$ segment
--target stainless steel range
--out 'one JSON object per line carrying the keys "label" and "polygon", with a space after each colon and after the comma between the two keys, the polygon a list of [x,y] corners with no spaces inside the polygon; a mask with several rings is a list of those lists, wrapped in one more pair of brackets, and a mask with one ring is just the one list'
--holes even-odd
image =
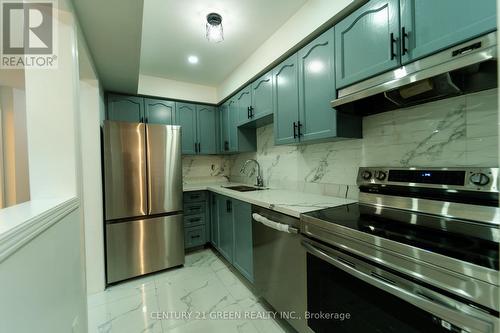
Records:
{"label": "stainless steel range", "polygon": [[[301,226],[304,237],[302,243],[307,250],[308,326],[316,332],[495,332],[499,331],[499,263],[500,221],[498,168],[360,168],[357,181],[360,190],[359,203],[330,208],[301,215]],[[333,313],[338,317],[327,319],[315,314]]]}

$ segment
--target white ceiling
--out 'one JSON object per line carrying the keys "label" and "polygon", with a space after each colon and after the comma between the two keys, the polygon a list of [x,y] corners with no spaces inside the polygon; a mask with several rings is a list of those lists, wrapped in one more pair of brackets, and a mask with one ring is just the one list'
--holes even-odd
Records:
{"label": "white ceiling", "polygon": [[[142,40],[139,70],[141,74],[149,75],[204,85],[215,86],[219,84],[240,64],[251,54],[301,7],[308,0],[218,0],[214,1],[204,0],[144,0],[142,34]],[[205,33],[206,14],[213,11],[221,14],[225,40],[220,43],[211,43],[206,40]],[[194,65],[189,64],[186,58],[190,55],[197,55],[200,63]]]}

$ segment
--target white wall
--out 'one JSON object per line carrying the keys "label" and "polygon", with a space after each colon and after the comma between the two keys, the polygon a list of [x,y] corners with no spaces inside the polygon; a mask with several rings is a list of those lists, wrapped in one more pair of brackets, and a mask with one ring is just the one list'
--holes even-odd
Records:
{"label": "white wall", "polygon": [[157,77],[140,74],[139,81],[138,94],[150,95],[167,98],[177,99],[198,102],[213,103],[217,103],[218,101],[215,87],[201,85],[178,81]]}
{"label": "white wall", "polygon": [[[85,303],[85,286],[81,276],[81,263],[79,223],[79,213],[77,209],[65,217],[5,260],[0,263],[0,284],[1,288],[0,307],[0,332],[30,333],[35,332],[65,333],[72,332],[87,333],[86,306],[81,305]],[[76,328],[72,331],[73,322],[76,322]]]}
{"label": "white wall", "polygon": [[312,33],[353,2],[361,2],[356,0],[310,0],[302,7],[284,24],[269,38],[217,87],[217,95],[218,101],[220,101],[234,92],[247,81],[261,71]]}

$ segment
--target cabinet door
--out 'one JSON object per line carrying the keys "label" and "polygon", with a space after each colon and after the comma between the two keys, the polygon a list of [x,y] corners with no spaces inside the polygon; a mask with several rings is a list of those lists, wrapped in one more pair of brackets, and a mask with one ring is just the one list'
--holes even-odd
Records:
{"label": "cabinet door", "polygon": [[215,107],[199,105],[195,108],[197,108],[197,140],[199,148],[198,154],[217,154],[216,131],[216,111]]}
{"label": "cabinet door", "polygon": [[229,121],[228,122],[229,144],[229,148],[228,152],[238,152],[238,107],[235,99],[231,99],[228,104],[228,117]]}
{"label": "cabinet door", "polygon": [[253,282],[253,256],[252,233],[252,218],[251,205],[242,201],[234,200],[233,201],[234,238],[234,259],[233,264],[240,272],[244,276],[250,281]]}
{"label": "cabinet door", "polygon": [[287,144],[299,141],[294,133],[294,125],[298,120],[298,71],[297,54],[296,53],[279,65],[273,70],[274,92],[274,126],[275,144]]}
{"label": "cabinet door", "polygon": [[196,154],[195,144],[196,142],[196,107],[194,104],[182,103],[176,103],[176,123],[182,127],[181,132],[182,132],[181,139],[182,154]]}
{"label": "cabinet door", "polygon": [[219,250],[222,255],[231,263],[233,262],[233,229],[232,206],[232,201],[230,198],[223,196],[218,196],[217,201],[219,216]]}
{"label": "cabinet door", "polygon": [[335,27],[335,49],[336,75],[337,89],[400,66],[399,47],[399,0],[371,0],[340,22]]}
{"label": "cabinet door", "polygon": [[217,199],[217,195],[213,193],[210,193],[210,240],[213,246],[217,249],[219,249],[219,210],[218,205],[219,201]]}
{"label": "cabinet door", "polygon": [[137,122],[144,122],[144,99],[140,97],[108,94],[107,97],[107,119],[114,121]]}
{"label": "cabinet door", "polygon": [[228,101],[221,106],[220,111],[220,123],[219,121],[220,127],[220,142],[221,152],[226,153],[224,152],[228,152],[229,148],[229,110]]}
{"label": "cabinet door", "polygon": [[491,31],[496,30],[496,0],[488,0],[474,1],[468,0],[401,0],[401,28],[406,34],[404,44],[407,51],[402,50],[402,60],[404,64],[475,37]]}
{"label": "cabinet door", "polygon": [[175,107],[175,102],[155,99],[144,99],[145,111],[145,122],[153,124],[174,125]]}
{"label": "cabinet door", "polygon": [[252,94],[252,108],[251,112],[252,118],[260,118],[260,117],[268,114],[272,114],[273,108],[272,73],[267,73],[253,83],[251,88]]}
{"label": "cabinet door", "polygon": [[331,28],[303,48],[298,52],[299,66],[299,118],[301,126],[301,141],[306,140],[312,140],[332,137],[336,136],[336,112],[330,105],[330,101],[335,99],[336,93],[334,72],[334,28]]}
{"label": "cabinet door", "polygon": [[249,85],[239,92],[236,96],[236,102],[235,106],[236,106],[238,116],[237,117],[237,124],[243,124],[247,122],[251,119],[250,115],[249,110],[252,104],[251,93],[251,86]]}

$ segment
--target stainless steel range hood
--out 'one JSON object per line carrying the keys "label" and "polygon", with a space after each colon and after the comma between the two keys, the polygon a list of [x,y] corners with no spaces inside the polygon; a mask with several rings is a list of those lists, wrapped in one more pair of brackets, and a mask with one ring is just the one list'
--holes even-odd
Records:
{"label": "stainless steel range hood", "polygon": [[497,33],[493,32],[483,36],[398,68],[394,70],[344,88],[338,91],[338,99],[331,101],[331,106],[341,111],[367,115],[423,103],[433,100],[497,87]]}

